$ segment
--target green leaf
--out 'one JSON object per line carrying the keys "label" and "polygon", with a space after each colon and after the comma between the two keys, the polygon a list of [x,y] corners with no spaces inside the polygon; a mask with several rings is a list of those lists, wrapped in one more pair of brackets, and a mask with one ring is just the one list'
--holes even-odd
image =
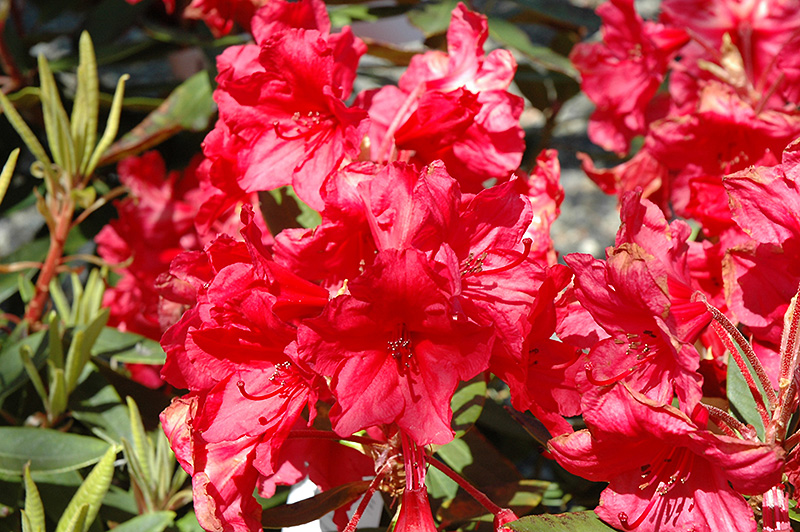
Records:
{"label": "green leaf", "polygon": [[549,48],[533,44],[527,34],[518,26],[506,20],[494,17],[489,19],[489,26],[490,36],[502,45],[514,48],[534,63],[551,70],[556,71],[578,80],[578,73],[567,56],[560,55]]}
{"label": "green leaf", "polygon": [[90,508],[89,504],[82,504],[74,511],[69,513],[69,518],[67,521],[67,514],[63,514],[59,521],[57,531],[60,532],[83,532],[92,521],[87,521]]}
{"label": "green leaf", "polygon": [[0,105],[3,109],[8,120],[20,136],[28,148],[39,161],[43,163],[43,170],[50,180],[55,180],[55,176],[51,167],[51,162],[46,152],[32,131],[28,126],[2,91],[0,91]]}
{"label": "green leaf", "polygon": [[451,425],[456,434],[455,438],[460,438],[464,433],[472,427],[480,416],[484,406],[487,387],[486,381],[483,375],[480,375],[463,384],[458,388],[451,401],[451,407],[453,414]]}
{"label": "green leaf", "polygon": [[49,146],[55,163],[59,165],[62,169],[70,174],[71,180],[77,172],[75,149],[66,112],[59,96],[57,86],[48,62],[43,54],[39,54],[38,61],[41,89],[41,99],[45,128]]}
{"label": "green leaf", "polygon": [[[28,382],[29,378],[20,355],[20,349],[24,346],[29,346],[33,351],[33,365],[39,369],[45,362],[47,358],[45,331],[39,331],[17,341],[11,340],[5,343],[0,350],[0,401]],[[21,466],[16,471],[21,471]]]}
{"label": "green leaf", "polygon": [[86,478],[73,497],[61,518],[56,528],[56,532],[67,532],[69,529],[67,524],[72,520],[74,515],[80,513],[83,506],[88,505],[85,522],[82,529],[84,532],[96,517],[104,497],[109,488],[113,476],[115,459],[117,452],[116,448],[110,446],[103,456]]}
{"label": "green leaf", "polygon": [[137,154],[154,146],[183,130],[196,131],[203,131],[207,129],[216,108],[212,95],[212,89],[207,71],[201,71],[188,79],[175,89],[156,110],[152,112],[137,126],[109,148],[100,161],[102,165],[115,162],[127,156]]}
{"label": "green leaf", "polygon": [[31,279],[23,275],[19,275],[17,278],[18,284],[18,290],[21,298],[25,304],[28,304],[33,298],[35,294],[35,287]]}
{"label": "green leaf", "polygon": [[130,77],[126,74],[119,79],[114,95],[110,112],[107,121],[106,128],[103,135],[94,150],[88,164],[84,175],[91,175],[100,162],[101,158],[111,145],[118,132],[125,83]]}
{"label": "green leaf", "polygon": [[32,359],[33,357],[33,352],[30,346],[24,345],[20,347],[20,357],[30,380],[48,412],[50,411],[50,404],[48,394],[38,370]]}
{"label": "green leaf", "polygon": [[96,59],[92,42],[88,32],[84,31],[80,36],[79,45],[80,62],[77,71],[78,82],[71,120],[72,135],[76,143],[76,150],[80,164],[79,171],[81,175],[85,174],[91,155],[96,143],[99,107],[99,85]]}
{"label": "green leaf", "polygon": [[161,511],[138,516],[115,527],[113,532],[161,532],[173,523],[176,515],[173,511]]}
{"label": "green leaf", "polygon": [[131,332],[124,332],[111,327],[104,327],[100,333],[92,348],[92,355],[111,360],[116,363],[164,364],[166,360],[166,355],[158,342]]}
{"label": "green leaf", "polygon": [[9,185],[12,178],[18,157],[20,152],[20,148],[15,148],[10,154],[8,159],[0,173],[0,202],[1,204]]}
{"label": "green leaf", "polygon": [[97,438],[49,429],[29,427],[0,427],[0,473],[11,475],[20,475],[29,460],[31,473],[48,472],[52,473],[69,471],[85,467],[97,462],[110,447],[107,443]]}
{"label": "green leaf", "polygon": [[131,431],[133,436],[133,451],[136,459],[141,469],[141,473],[146,486],[151,486],[153,478],[151,468],[153,466],[154,452],[152,445],[146,434],[138,408],[134,400],[129,395],[126,399],[129,411],[131,427]]}
{"label": "green leaf", "polygon": [[63,369],[64,365],[64,358],[62,338],[63,334],[61,327],[61,323],[56,312],[50,312],[48,320],[49,325],[48,334],[49,360],[55,368]]}
{"label": "green leaf", "polygon": [[109,384],[98,372],[93,371],[71,395],[71,399],[73,407],[72,416],[95,431],[99,431],[105,438],[110,438],[120,444],[123,438],[132,440],[128,409],[113,385]]}
{"label": "green leaf", "polygon": [[426,38],[446,32],[450,24],[452,12],[458,4],[458,0],[448,0],[438,3],[433,2],[423,4],[422,9],[409,11],[407,15],[410,23],[422,31]]}
{"label": "green leaf", "polygon": [[30,528],[31,532],[45,532],[45,518],[44,509],[39,492],[31,476],[29,463],[24,468],[25,499],[24,508]]}
{"label": "green leaf", "polygon": [[[727,372],[727,394],[730,404],[731,410],[736,417],[745,423],[753,426],[762,441],[764,438],[764,425],[756,407],[756,403],[752,395],[741,371],[733,358],[729,353]],[[757,385],[762,393],[764,404],[768,404],[765,395],[761,389],[759,381],[755,379]],[[751,375],[755,375],[747,359],[742,355],[745,362],[751,370]]]}
{"label": "green leaf", "polygon": [[301,525],[315,520],[336,509],[353,502],[366,492],[369,486],[370,481],[357,481],[341,485],[318,494],[308,499],[291,504],[279,506],[262,511],[262,526],[266,528],[280,528]]}
{"label": "green leaf", "polygon": [[65,381],[68,393],[75,389],[79,377],[86,363],[82,358],[82,346],[84,339],[84,331],[78,329],[72,338],[65,362]]}
{"label": "green leaf", "polygon": [[[455,439],[440,448],[436,453],[438,458],[459,474],[463,472],[464,468],[473,463],[473,457],[468,445],[463,439]],[[425,480],[429,490],[429,493],[433,498],[449,500],[454,498],[458,491],[458,484],[436,468],[430,467]]]}
{"label": "green leaf", "polygon": [[793,521],[800,522],[800,513],[797,508],[797,502],[791,499],[789,501],[789,518]]}
{"label": "green leaf", "polygon": [[297,197],[290,185],[269,191],[258,192],[261,203],[261,212],[272,234],[277,234],[284,229],[301,227],[306,228],[316,227],[321,221],[320,215]]}
{"label": "green leaf", "polygon": [[66,383],[63,369],[51,367],[50,372],[49,406],[48,417],[52,423],[57,418],[66,411],[67,407],[68,394],[66,388]]}
{"label": "green leaf", "polygon": [[190,511],[176,522],[176,525],[179,531],[180,532],[204,532],[204,529],[200,526],[194,511]]}
{"label": "green leaf", "polygon": [[593,511],[586,511],[561,514],[527,516],[504,526],[516,532],[612,532],[614,529],[600,520]]}

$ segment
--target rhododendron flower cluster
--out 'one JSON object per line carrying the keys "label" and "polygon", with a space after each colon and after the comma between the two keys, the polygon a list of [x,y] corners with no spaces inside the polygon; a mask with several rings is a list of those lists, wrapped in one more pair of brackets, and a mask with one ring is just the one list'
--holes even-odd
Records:
{"label": "rhododendron flower cluster", "polygon": [[[670,207],[680,216],[699,219],[707,234],[716,235],[732,225],[721,177],[757,164],[775,164],[784,148],[800,134],[800,116],[797,111],[798,98],[797,53],[800,10],[796,2],[716,0],[709,2],[666,0],[662,3],[659,23],[643,21],[635,11],[632,0],[617,0],[604,4],[598,11],[603,20],[603,43],[577,44],[571,56],[583,77],[582,87],[597,106],[589,127],[590,138],[604,148],[624,155],[635,137],[644,136],[644,145],[630,160],[610,170],[597,170],[586,156],[583,163],[588,174],[608,193],[621,194],[638,186],[665,210]],[[668,91],[658,92],[659,85],[668,77]]]}
{"label": "rhododendron flower cluster", "polygon": [[[519,170],[525,145],[519,119],[525,102],[510,91],[517,63],[507,50],[486,51],[488,21],[462,4],[453,10],[445,49],[416,54],[396,83],[353,95],[359,62],[368,46],[346,26],[334,32],[322,0],[273,0],[258,8],[230,6],[254,42],[228,48],[217,58],[217,122],[203,143],[203,158],[179,179],[154,153],[122,162],[119,173],[133,195],[117,205],[121,217],[98,236],[101,256],[119,265],[123,278],[107,295],[114,325],[160,339],[168,358],[160,374],[173,387],[189,391],[164,410],[161,420],[180,464],[191,474],[196,516],[206,530],[250,531],[262,528],[262,498],[307,476],[323,490],[368,479],[352,518],[345,515],[350,499],[335,511],[337,527],[352,532],[374,490],[399,500],[395,528],[399,532],[436,529],[425,482],[429,465],[439,468],[492,512],[498,529],[516,519],[432,456],[455,438],[452,399],[466,381],[495,379],[508,389],[511,407],[534,414],[543,427],[547,455],[571,472],[607,484],[595,513],[617,529],[650,531],[788,530],[787,497],[798,498],[798,434],[790,421],[798,406],[798,292],[800,137],[798,56],[800,9],[796,2],[664,0],[659,21],[644,21],[629,0],[613,0],[599,7],[603,42],[578,44],[571,56],[595,105],[589,136],[604,148],[624,155],[645,138],[630,160],[603,171],[582,155],[585,170],[606,192],[618,194],[621,226],[604,259],[575,252],[559,260],[549,233],[563,199],[556,152],[545,150],[528,173]],[[285,186],[319,215],[319,224],[268,233],[255,197]],[[752,396],[753,409],[745,421],[732,383],[736,377]],[[140,249],[130,247],[133,227],[147,235]]]}

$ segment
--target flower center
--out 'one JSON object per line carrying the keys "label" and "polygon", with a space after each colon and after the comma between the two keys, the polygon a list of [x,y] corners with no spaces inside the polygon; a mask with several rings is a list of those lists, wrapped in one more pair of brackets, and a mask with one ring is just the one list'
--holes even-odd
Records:
{"label": "flower center", "polygon": [[618,517],[622,526],[626,530],[633,530],[642,524],[651,511],[672,489],[678,483],[684,484],[690,476],[695,454],[685,448],[665,448],[657,456],[653,463],[642,466],[642,475],[643,482],[637,488],[642,491],[648,490],[652,486],[656,486],[646,508],[635,520],[631,521],[625,512],[619,512]]}
{"label": "flower center", "polygon": [[597,378],[594,374],[594,367],[591,362],[587,362],[585,366],[586,373],[588,381],[596,386],[607,386],[620,381],[632,373],[643,364],[653,359],[658,354],[658,350],[653,347],[647,342],[657,339],[657,335],[651,330],[647,329],[640,334],[636,333],[625,333],[625,339],[619,336],[612,341],[618,346],[627,345],[624,356],[631,356],[635,351],[636,355],[633,365],[617,375],[609,378]]}
{"label": "flower center", "polygon": [[304,114],[299,112],[295,112],[288,121],[273,121],[272,125],[277,137],[283,140],[290,141],[307,138],[319,131],[323,122],[329,122],[331,117],[323,115],[318,111],[309,111]]}
{"label": "flower center", "polygon": [[[521,253],[516,251],[503,249],[499,250],[491,250],[485,251],[476,256],[471,252],[461,265],[460,273],[463,277],[502,273],[511,269],[519,265],[526,260],[531,251],[532,243],[532,239],[526,238],[522,240],[524,248]],[[512,260],[508,264],[494,269],[486,270],[483,269],[483,262],[489,255],[489,253],[498,255],[511,256]]]}
{"label": "flower center", "polygon": [[399,335],[391,340],[387,341],[387,348],[389,353],[397,363],[401,375],[405,375],[407,372],[412,371],[413,355],[411,340],[406,324],[404,322],[400,328]]}
{"label": "flower center", "polygon": [[284,361],[275,365],[272,373],[268,379],[270,390],[263,395],[255,395],[249,392],[245,388],[245,382],[241,380],[237,381],[237,386],[243,397],[250,400],[259,401],[279,397],[284,399],[292,395],[297,389],[303,385],[303,381],[299,374],[292,367],[292,363],[288,361]]}

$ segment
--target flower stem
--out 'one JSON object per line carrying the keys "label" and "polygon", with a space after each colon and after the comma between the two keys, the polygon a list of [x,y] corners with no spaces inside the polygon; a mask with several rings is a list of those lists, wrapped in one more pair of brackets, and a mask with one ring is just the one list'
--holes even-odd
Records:
{"label": "flower stem", "polygon": [[50,235],[50,244],[47,256],[38,276],[33,297],[28,305],[24,317],[25,321],[30,324],[33,329],[39,328],[40,322],[49,293],[49,286],[51,281],[56,274],[61,261],[67,237],[72,226],[72,218],[74,210],[74,205],[70,198],[66,198],[54,209],[55,223],[54,231]]}
{"label": "flower stem", "polygon": [[491,513],[495,515],[503,513],[504,509],[494,503],[482,492],[476,488],[460,475],[442,462],[431,456],[425,456],[428,463],[438,469],[454,481],[462,488],[466,491],[479,503]]}

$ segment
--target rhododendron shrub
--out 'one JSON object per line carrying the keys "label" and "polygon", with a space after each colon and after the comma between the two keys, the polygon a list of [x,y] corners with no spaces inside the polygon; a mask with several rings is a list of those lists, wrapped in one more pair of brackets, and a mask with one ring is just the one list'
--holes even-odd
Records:
{"label": "rhododendron shrub", "polygon": [[[485,53],[487,21],[461,4],[453,11],[446,50],[415,55],[397,83],[351,96],[356,69],[366,46],[346,27],[334,34],[320,2],[273,2],[256,13],[251,25],[255,43],[227,49],[218,60],[219,122],[205,140],[202,173],[214,195],[202,208],[211,213],[246,195],[291,184],[298,197],[321,214],[316,227],[285,229],[265,246],[249,209],[242,211],[242,242],[223,234],[199,252],[178,256],[159,284],[162,298],[190,308],[161,340],[168,357],[162,374],[172,385],[190,390],[161,416],[178,458],[192,477],[198,519],[206,529],[247,530],[259,529],[261,508],[252,493],[270,496],[278,485],[297,482],[302,474],[292,462],[289,441],[316,438],[349,441],[369,458],[367,496],[379,489],[399,499],[396,526],[402,530],[435,529],[425,483],[426,464],[440,468],[493,512],[498,528],[514,518],[433,457],[430,448],[450,443],[456,435],[452,400],[464,382],[493,375],[509,389],[511,405],[536,415],[550,456],[572,473],[609,484],[595,513],[608,524],[626,530],[756,530],[757,519],[745,497],[764,496],[764,524],[785,522],[783,475],[794,456],[786,422],[796,400],[796,311],[785,314],[799,279],[790,272],[767,285],[783,299],[754,306],[744,293],[767,286],[757,274],[793,252],[791,207],[759,203],[777,186],[789,200],[795,149],[785,151],[783,167],[726,175],[753,161],[771,162],[798,132],[781,80],[769,89],[758,83],[774,66],[763,54],[780,56],[781,36],[734,33],[759,13],[743,13],[720,33],[693,20],[678,28],[678,3],[666,2],[661,23],[643,21],[625,0],[602,5],[603,43],[579,45],[573,54],[588,95],[598,104],[589,135],[608,149],[626,153],[635,135],[647,137],[640,151],[621,167],[599,172],[585,156],[585,168],[607,191],[620,193],[621,227],[604,260],[572,253],[559,265],[549,233],[562,199],[556,153],[542,152],[531,174],[515,173],[521,157],[520,99],[507,92],[517,63],[504,49]],[[742,408],[725,381],[738,377],[753,395],[761,432],[705,399],[726,396]],[[670,210],[700,220],[706,241],[695,240],[689,223],[665,217]],[[751,346],[725,313],[755,335]],[[345,528],[352,531],[365,507],[366,496]],[[587,428],[576,431],[567,419],[581,414]],[[718,130],[740,124],[723,146]],[[706,142],[708,150],[689,150],[688,142]],[[657,92],[669,73],[668,93]]]}
{"label": "rhododendron shrub", "polygon": [[[216,37],[240,29],[243,33],[215,41],[201,25],[207,50],[217,49],[215,83],[193,76],[102,155],[126,105],[150,105],[115,94],[99,153],[91,151],[99,92],[91,43],[81,37],[77,92],[68,119],[46,59],[39,61],[46,151],[4,95],[0,105],[38,160],[31,171],[46,182],[31,195],[51,234],[47,257],[0,265],[0,272],[38,269],[39,277],[15,279],[25,319],[0,314],[12,346],[0,348],[0,473],[19,490],[0,490],[0,503],[21,505],[22,530],[44,530],[43,508],[34,482],[97,464],[62,519],[79,528],[112,505],[108,526],[135,506],[144,521],[211,531],[248,532],[332,519],[338,531],[352,532],[363,525],[372,501],[383,502],[381,526],[401,532],[445,530],[583,530],[582,525],[630,531],[789,531],[800,495],[800,308],[800,223],[799,6],[796,0],[665,0],[655,21],[639,16],[632,0],[612,0],[598,7],[599,36],[572,49],[574,68],[532,45],[509,52],[496,43],[524,44],[525,32],[510,21],[530,19],[530,10],[499,18],[493,7],[486,17],[460,4],[395,5],[427,35],[426,47],[398,49],[344,23],[386,12],[380,7],[326,6],[321,0],[222,2],[196,0],[166,7],[206,20]],[[602,257],[583,253],[559,254],[556,224],[565,194],[560,182],[562,155],[548,148],[524,163],[523,94],[535,100],[531,76],[558,92],[577,68],[587,95],[596,105],[587,133],[602,148],[630,158],[611,168],[596,168],[590,155],[578,154],[585,171],[605,192],[618,195],[620,227]],[[94,238],[98,256],[64,250],[86,218],[111,202],[116,213]],[[199,148],[142,152],[182,128],[206,135]],[[80,451],[44,456],[38,432],[58,443],[78,437]],[[97,165],[114,162],[121,185],[113,189],[90,176]],[[12,177],[14,154],[0,174],[0,200]],[[307,501],[283,503],[310,484],[316,492]],[[160,38],[189,45],[184,36],[145,27]],[[544,513],[560,491],[562,515],[518,515]],[[114,452],[122,447],[125,474],[114,476]],[[83,504],[92,492],[105,493],[113,483],[113,496]],[[548,27],[577,28],[582,23],[554,19]],[[550,126],[563,102],[559,100],[545,113]],[[206,107],[205,125],[186,116]],[[534,440],[521,440],[520,424]]]}

